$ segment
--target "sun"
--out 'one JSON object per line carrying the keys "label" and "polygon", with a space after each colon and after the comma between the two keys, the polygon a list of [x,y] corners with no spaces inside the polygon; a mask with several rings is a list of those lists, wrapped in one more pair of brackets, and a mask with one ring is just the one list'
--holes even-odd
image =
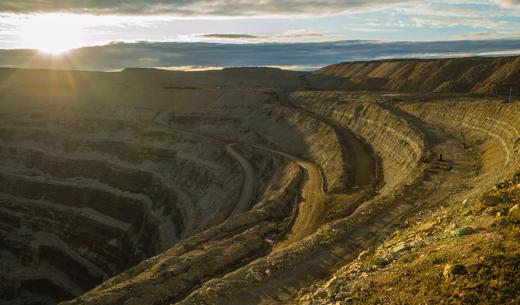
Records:
{"label": "sun", "polygon": [[24,47],[38,50],[43,53],[54,55],[62,54],[74,49],[82,46],[84,42],[83,36],[83,29],[68,16],[63,14],[48,14],[35,16],[27,20],[21,27],[21,37]]}

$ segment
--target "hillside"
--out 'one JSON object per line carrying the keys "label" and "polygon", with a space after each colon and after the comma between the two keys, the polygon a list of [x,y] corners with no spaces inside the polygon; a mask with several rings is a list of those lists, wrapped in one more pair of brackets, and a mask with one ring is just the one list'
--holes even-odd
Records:
{"label": "hillside", "polygon": [[363,62],[349,62],[331,65],[318,70],[314,74],[338,77],[344,79],[340,88],[344,90],[366,90],[389,91],[416,92],[469,93],[508,94],[511,86],[514,90],[515,95],[520,95],[520,56],[514,57],[492,58],[433,59],[429,60],[417,59],[398,59]]}
{"label": "hillside", "polygon": [[[519,304],[520,281],[517,275],[520,271],[520,213],[518,202],[520,202],[520,172],[513,178],[498,185],[496,189],[480,196],[470,197],[455,203],[445,205],[438,209],[431,209],[415,215],[405,222],[386,240],[379,245],[361,252],[356,260],[337,271],[332,277],[310,288],[302,290],[293,304],[443,304]],[[491,202],[499,198],[500,203]]]}

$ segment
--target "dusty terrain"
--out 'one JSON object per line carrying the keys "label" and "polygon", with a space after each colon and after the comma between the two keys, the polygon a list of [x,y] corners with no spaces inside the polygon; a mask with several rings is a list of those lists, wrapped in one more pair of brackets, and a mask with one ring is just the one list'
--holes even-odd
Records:
{"label": "dusty terrain", "polygon": [[513,275],[518,271],[518,173],[520,169],[520,102],[514,97],[506,104],[503,91],[512,86],[518,91],[520,79],[520,58],[413,61],[401,60],[338,64],[310,73],[264,68],[237,68],[203,72],[175,72],[146,69],[129,69],[113,73],[0,69],[0,300],[2,304],[296,304],[488,302],[516,304],[519,284]]}

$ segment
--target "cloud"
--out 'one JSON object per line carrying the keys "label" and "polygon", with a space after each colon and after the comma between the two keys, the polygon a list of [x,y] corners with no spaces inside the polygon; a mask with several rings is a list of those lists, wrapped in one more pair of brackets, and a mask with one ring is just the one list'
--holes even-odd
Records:
{"label": "cloud", "polygon": [[401,13],[401,17],[405,18],[417,27],[441,28],[450,27],[462,27],[477,28],[481,30],[494,31],[512,29],[519,26],[518,20],[514,18],[508,18],[508,16],[515,16],[516,9],[512,8],[505,8],[505,2],[499,3],[499,0],[477,0],[469,1],[452,0],[448,1],[434,1],[418,3],[416,2],[404,4],[395,9],[394,11]]}
{"label": "cloud", "polygon": [[492,1],[500,5],[508,7],[513,6],[520,6],[520,0],[494,0]]}
{"label": "cloud", "polygon": [[165,67],[157,66],[159,67],[155,67],[155,68],[172,71],[203,71],[216,70],[220,70],[224,68],[225,67],[209,66],[173,66]]}
{"label": "cloud", "polygon": [[33,13],[66,12],[102,14],[136,14],[140,15],[155,14],[172,14],[182,16],[241,16],[264,15],[320,15],[337,14],[342,12],[405,2],[411,0],[312,0],[308,1],[296,0],[281,1],[277,0],[266,0],[262,1],[250,0],[144,0],[70,0],[66,1],[46,0],[1,0],[0,5],[0,12],[7,13]]}
{"label": "cloud", "polygon": [[491,31],[488,31],[484,32],[477,32],[468,34],[458,35],[455,36],[456,39],[461,39],[466,40],[470,39],[472,40],[493,39],[514,38],[520,38],[520,32],[505,32]]}
{"label": "cloud", "polygon": [[111,71],[131,67],[167,67],[171,69],[178,67],[196,67],[200,69],[207,67],[256,66],[290,66],[310,70],[330,64],[345,61],[368,60],[387,58],[434,58],[477,55],[510,54],[520,54],[520,39],[504,39],[500,40],[451,41],[439,42],[391,42],[369,41],[345,41],[310,43],[267,43],[245,44],[201,43],[158,42],[114,43],[105,46],[87,47],[73,51],[66,57],[49,57],[30,50],[0,50],[0,66],[36,68],[50,68]]}
{"label": "cloud", "polygon": [[317,37],[321,37],[326,36],[322,33],[318,32],[315,31],[302,29],[303,30],[291,30],[284,33],[280,35],[273,36],[273,37],[288,38],[302,38]]}
{"label": "cloud", "polygon": [[260,38],[260,36],[251,35],[245,34],[203,34],[198,37],[207,38],[227,39],[253,39]]}
{"label": "cloud", "polygon": [[185,41],[194,42],[207,41],[211,42],[228,43],[238,42],[239,43],[262,43],[283,42],[287,43],[292,42],[319,42],[335,40],[331,37],[327,36],[322,33],[305,29],[299,30],[292,30],[276,35],[263,35],[263,36],[248,34],[224,33],[216,33],[188,35],[184,37]]}
{"label": "cloud", "polygon": [[475,28],[488,28],[492,29],[497,28],[503,28],[507,26],[511,25],[511,23],[507,21],[502,20],[498,20],[479,18],[471,18],[457,17],[459,18],[440,16],[422,16],[410,18],[415,23],[416,27],[424,27],[424,26],[441,28],[442,27],[446,27],[463,26]]}

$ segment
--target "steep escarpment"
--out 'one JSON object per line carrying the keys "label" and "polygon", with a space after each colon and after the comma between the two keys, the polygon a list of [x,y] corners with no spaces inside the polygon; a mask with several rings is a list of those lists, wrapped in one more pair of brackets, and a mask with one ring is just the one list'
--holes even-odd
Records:
{"label": "steep escarpment", "polygon": [[[497,179],[505,179],[510,173],[503,171],[519,163],[520,147],[520,111],[515,104],[505,104],[500,101],[493,100],[481,101],[456,101],[442,101],[423,103],[404,103],[398,106],[408,112],[427,121],[442,127],[447,132],[463,136],[468,143],[478,143],[482,148],[484,162],[482,170],[497,175]],[[499,171],[495,169],[504,169]]]}
{"label": "steep escarpment", "polygon": [[[366,135],[365,140],[379,151],[383,152],[380,157],[383,163],[383,170],[408,169],[409,173],[389,179],[383,195],[361,204],[367,197],[356,197],[357,193],[356,189],[342,197],[344,213],[337,213],[343,217],[330,224],[318,223],[317,227],[312,220],[316,214],[322,221],[328,210],[326,203],[338,194],[327,194],[321,187],[322,178],[320,172],[307,162],[271,148],[260,148],[266,151],[281,155],[296,162],[306,174],[307,179],[302,181],[303,200],[298,206],[292,226],[287,233],[281,236],[278,247],[276,239],[266,250],[267,255],[254,259],[246,265],[230,270],[221,276],[202,282],[199,287],[185,295],[183,286],[178,290],[165,292],[155,295],[151,291],[140,294],[139,300],[154,304],[160,304],[161,298],[172,302],[177,301],[183,304],[203,303],[218,304],[223,303],[238,304],[262,302],[267,297],[286,301],[300,289],[314,280],[329,274],[347,260],[351,260],[360,249],[371,242],[374,234],[414,207],[414,205],[397,192],[409,192],[402,185],[406,182],[412,184],[419,178],[424,168],[419,165],[419,161],[424,152],[424,145],[421,133],[408,122],[382,107],[370,108],[369,104],[362,103],[356,106],[368,107],[367,116],[353,116],[351,126],[368,124],[368,120],[375,121],[378,116],[386,116],[394,124],[386,127],[381,124],[380,128],[371,128],[372,132]],[[96,290],[73,302],[78,304],[113,303],[108,297],[112,291],[117,295],[117,303],[130,304],[134,301],[121,291],[129,286],[142,291],[153,281],[162,286],[168,279],[137,277],[135,282],[125,278],[115,277],[115,283],[109,283],[100,290]],[[301,125],[305,117],[313,122],[319,118],[293,109],[298,115],[290,115],[300,119],[291,122]],[[172,259],[164,268],[168,270],[178,270],[183,263]],[[305,231],[307,226],[315,228],[307,235],[301,235],[293,230]],[[194,269],[189,269],[182,277],[191,277],[198,272]],[[339,125],[349,126],[335,117],[331,117]],[[408,141],[402,150],[396,150],[400,143]],[[333,168],[322,167],[324,176]],[[289,115],[290,107],[285,107],[282,113]],[[149,260],[145,264],[158,264],[154,260]],[[367,169],[365,175],[372,175],[371,170]],[[280,148],[291,149],[285,146],[280,142]],[[324,102],[322,107],[331,107]],[[331,124],[321,120],[321,124]],[[320,99],[314,101],[321,104]]]}
{"label": "steep escarpment", "polygon": [[375,103],[368,101],[364,101],[352,95],[342,93],[296,92],[290,96],[295,105],[330,118],[356,133],[370,143],[378,155],[382,159],[385,188],[390,189],[401,183],[406,181],[410,182],[417,178],[417,165],[426,154],[426,149],[422,133],[412,124]]}
{"label": "steep escarpment", "polygon": [[[158,304],[165,302],[176,302],[181,300],[194,289],[216,275],[223,275],[264,254],[280,236],[291,221],[292,200],[301,176],[298,168],[294,164],[283,162],[277,165],[273,183],[266,189],[266,196],[250,211],[231,217],[220,225],[186,239],[174,247],[151,259],[147,260],[106,282],[82,297],[68,303],[71,304],[131,304],[135,303]],[[128,294],[129,289],[138,293]]]}
{"label": "steep escarpment", "polygon": [[412,92],[475,93],[508,94],[511,86],[514,90],[514,94],[519,95],[520,79],[520,57],[508,57],[504,58],[474,58],[421,60],[417,59],[398,59],[361,62],[349,62],[331,65],[323,68],[314,73],[321,75],[335,76],[343,79],[343,83],[339,88],[346,90],[369,90]]}
{"label": "steep escarpment", "polygon": [[[350,262],[328,279],[309,289],[300,291],[299,296],[294,300],[294,304],[327,304],[331,302],[350,302],[356,304],[379,302],[393,304],[422,302],[426,300],[433,303],[448,299],[454,302],[490,302],[494,300],[505,303],[514,303],[516,297],[510,289],[497,288],[489,282],[499,277],[499,270],[505,265],[512,266],[518,261],[517,234],[518,229],[518,216],[514,205],[518,203],[518,171],[520,166],[518,144],[518,103],[508,104],[494,100],[476,101],[471,99],[463,100],[459,98],[450,101],[389,103],[384,106],[423,130],[432,152],[436,154],[436,160],[426,172],[433,173],[444,170],[449,171],[440,181],[448,193],[439,197],[425,194],[420,197],[422,209],[408,216],[408,220],[393,229],[394,233],[378,246],[368,247],[354,261]],[[502,276],[509,285],[519,285],[512,277],[513,272]],[[445,134],[447,141],[443,144],[439,132]],[[436,195],[443,192],[442,187],[435,190]],[[454,180],[452,176],[466,173]],[[443,155],[443,161],[439,162],[439,154]]]}
{"label": "steep escarpment", "polygon": [[104,279],[170,247],[183,237],[220,222],[227,217],[233,208],[226,203],[238,200],[239,190],[240,168],[219,143],[208,141],[201,142],[200,137],[183,132],[157,128],[145,128],[137,122],[104,117],[90,117],[71,109],[58,109],[52,107],[21,114],[16,112],[5,115],[0,128],[0,197],[2,201],[1,214],[6,221],[2,227],[3,294],[9,300],[24,296],[25,300],[51,303],[76,296],[98,284]]}
{"label": "steep escarpment", "polygon": [[345,153],[342,149],[337,134],[334,129],[320,121],[278,105],[269,104],[260,106],[250,107],[246,106],[222,107],[203,113],[194,112],[188,115],[170,117],[170,125],[185,129],[194,130],[202,133],[226,139],[251,144],[261,144],[276,148],[312,161],[320,166],[325,177],[326,188],[334,192],[344,188],[348,183],[350,172],[349,164],[345,159]]}
{"label": "steep escarpment", "polygon": [[[268,111],[261,112],[261,116],[256,119],[259,133],[263,134],[266,138],[274,147],[282,149],[287,152],[300,155],[305,159],[314,162],[320,166],[325,179],[325,189],[331,192],[337,192],[348,186],[348,181],[351,177],[352,173],[349,162],[346,159],[345,153],[342,149],[339,136],[331,127],[323,122],[283,107],[274,106]],[[303,143],[296,143],[295,144],[296,135],[300,135],[303,139]],[[276,133],[277,129],[291,130],[293,132]],[[248,125],[254,120],[247,120],[245,123]],[[268,122],[278,122],[276,126]],[[298,145],[303,145],[303,148],[297,149]],[[264,123],[259,125],[261,119]]]}
{"label": "steep escarpment", "polygon": [[[158,108],[98,104],[90,110],[80,103],[77,107],[14,107],[4,108],[0,130],[0,167],[3,227],[2,240],[6,250],[2,257],[5,262],[4,284],[5,298],[14,301],[31,300],[50,304],[81,295],[107,278],[129,268],[144,259],[162,252],[191,236],[198,241],[187,255],[189,263],[194,253],[201,253],[200,264],[232,244],[239,243],[237,255],[228,255],[224,263],[218,258],[215,264],[205,272],[185,274],[192,279],[182,284],[178,293],[185,294],[214,274],[226,272],[261,255],[286,233],[296,214],[295,201],[298,197],[296,187],[301,184],[300,168],[279,155],[249,147],[244,143],[261,144],[291,152],[312,160],[322,166],[329,188],[345,188],[348,167],[334,130],[322,122],[314,120],[275,105],[236,106],[234,99],[245,95],[225,92],[216,106],[203,113],[179,113]],[[239,142],[233,149],[244,156],[237,159],[226,150],[232,142]],[[256,212],[236,218],[255,206]],[[219,226],[227,219],[233,219],[230,224]],[[126,300],[126,289],[120,296]],[[150,283],[142,282],[143,290]],[[79,224],[69,229],[72,222]],[[280,129],[286,132],[276,134]]]}

